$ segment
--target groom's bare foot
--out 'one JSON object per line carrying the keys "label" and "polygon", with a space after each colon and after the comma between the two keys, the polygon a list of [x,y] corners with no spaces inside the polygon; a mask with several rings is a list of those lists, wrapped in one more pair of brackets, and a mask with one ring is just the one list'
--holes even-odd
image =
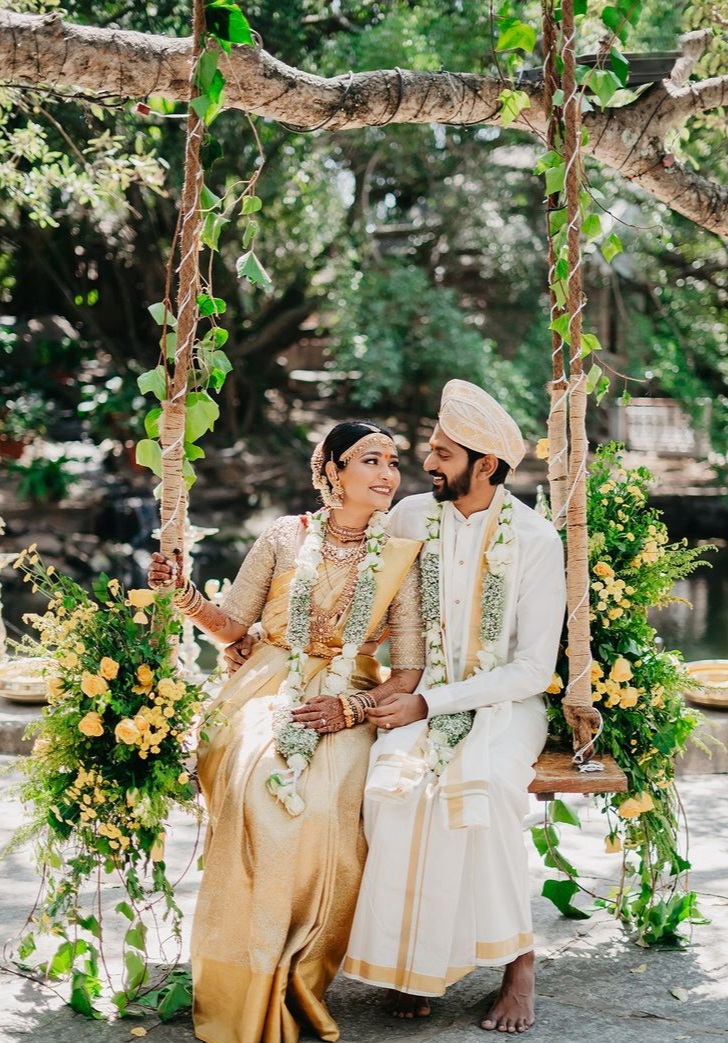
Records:
{"label": "groom's bare foot", "polygon": [[396,990],[390,990],[386,1002],[386,1006],[392,1016],[405,1019],[429,1017],[431,1013],[430,1004],[428,998],[404,993]]}
{"label": "groom's bare foot", "polygon": [[535,954],[531,952],[522,955],[506,966],[499,994],[494,1004],[486,1017],[481,1023],[481,1027],[486,1030],[496,1030],[500,1032],[517,1033],[524,1032],[534,1024],[535,1018],[534,1008],[535,988]]}

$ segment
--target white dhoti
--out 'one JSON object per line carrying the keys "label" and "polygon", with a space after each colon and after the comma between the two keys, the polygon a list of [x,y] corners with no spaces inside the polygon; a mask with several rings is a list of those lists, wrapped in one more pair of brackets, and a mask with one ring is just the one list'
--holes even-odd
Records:
{"label": "white dhoti", "polygon": [[[534,774],[532,766],[546,739],[546,718],[543,698],[534,696],[512,704],[510,719],[489,750],[488,826],[449,829],[436,775],[428,774],[404,797],[388,800],[365,795],[364,816],[369,852],[343,971],[349,978],[418,995],[438,996],[477,966],[504,965],[533,948],[527,856],[522,825],[528,808],[527,788]],[[379,752],[374,744],[371,765],[375,765]]]}

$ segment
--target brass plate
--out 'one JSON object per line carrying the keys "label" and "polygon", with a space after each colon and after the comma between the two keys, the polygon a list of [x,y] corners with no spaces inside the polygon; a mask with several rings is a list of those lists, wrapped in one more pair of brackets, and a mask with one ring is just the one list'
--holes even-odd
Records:
{"label": "brass plate", "polygon": [[26,657],[27,658],[13,659],[0,664],[0,696],[11,702],[30,704],[44,704],[47,700],[47,679],[52,661],[46,659]]}
{"label": "brass plate", "polygon": [[703,660],[686,663],[686,668],[691,677],[704,686],[703,690],[686,693],[686,697],[689,702],[702,707],[716,709],[728,709],[728,660]]}

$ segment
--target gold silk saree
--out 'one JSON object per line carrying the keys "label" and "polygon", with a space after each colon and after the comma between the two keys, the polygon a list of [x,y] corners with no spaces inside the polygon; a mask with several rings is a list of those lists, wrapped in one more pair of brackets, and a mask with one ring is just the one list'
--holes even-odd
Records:
{"label": "gold silk saree", "polygon": [[[260,617],[267,637],[257,644],[245,665],[224,684],[210,710],[212,722],[199,751],[199,777],[209,813],[204,872],[194,920],[191,949],[194,990],[194,1023],[196,1036],[207,1043],[296,1043],[302,1023],[325,1040],[337,1041],[340,1033],[322,998],[344,957],[366,853],[361,821],[362,797],[374,729],[367,724],[322,736],[312,762],[297,784],[306,806],[301,816],[294,817],[266,790],[266,778],[285,764],[274,748],[272,701],[287,673],[286,633],[289,590],[302,528],[299,518],[284,518],[274,525],[249,553],[223,609],[246,625]],[[390,627],[393,667],[422,666],[423,652],[415,560],[421,545],[411,540],[391,539],[385,544],[368,638],[377,639]],[[305,699],[321,693],[330,660],[340,651],[347,612],[337,619],[329,639],[306,660]],[[346,570],[327,560],[321,563],[314,595],[318,608],[334,611],[346,579]],[[380,683],[379,662],[369,655],[359,655],[352,680],[354,688],[362,691]]]}

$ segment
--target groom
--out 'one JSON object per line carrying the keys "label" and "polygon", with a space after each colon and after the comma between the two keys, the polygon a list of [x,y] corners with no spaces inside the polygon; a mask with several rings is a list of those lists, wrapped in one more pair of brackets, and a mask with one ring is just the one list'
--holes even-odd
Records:
{"label": "groom", "polygon": [[[391,511],[389,528],[392,534],[424,541],[421,559],[428,663],[419,694],[389,695],[369,716],[381,728],[372,752],[364,808],[369,853],[344,969],[346,976],[391,990],[391,1010],[399,1018],[429,1015],[429,1000],[478,966],[505,967],[499,995],[481,1024],[483,1029],[522,1033],[534,1023],[534,957],[527,858],[523,830],[533,766],[547,736],[543,691],[552,679],[566,605],[562,542],[552,525],[511,495],[503,485],[510,470],[519,464],[525,451],[518,425],[492,397],[474,384],[454,379],[446,385],[424,468],[432,480],[432,492],[406,498]],[[471,730],[455,750],[447,745],[445,733],[464,719]]]}

